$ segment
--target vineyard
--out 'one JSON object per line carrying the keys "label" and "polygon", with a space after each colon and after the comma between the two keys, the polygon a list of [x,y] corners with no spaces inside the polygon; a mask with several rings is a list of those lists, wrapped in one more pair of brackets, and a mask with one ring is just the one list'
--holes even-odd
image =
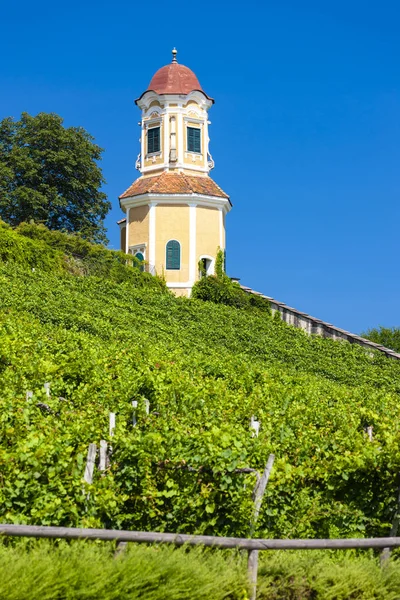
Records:
{"label": "vineyard", "polygon": [[[94,527],[248,536],[255,474],[239,471],[244,468],[263,469],[271,452],[276,457],[255,533],[264,537],[347,537],[388,535],[397,509],[400,465],[400,363],[377,353],[366,353],[361,347],[307,335],[254,306],[243,309],[171,296],[162,280],[143,273],[122,254],[29,224],[16,230],[0,226],[0,516],[1,522]],[[102,440],[113,446],[106,471],[95,470],[92,485],[83,481],[88,445]],[[249,424],[253,415],[260,422],[259,437],[253,437]],[[116,414],[115,435],[109,436],[109,412]],[[49,382],[50,394],[43,388]]]}

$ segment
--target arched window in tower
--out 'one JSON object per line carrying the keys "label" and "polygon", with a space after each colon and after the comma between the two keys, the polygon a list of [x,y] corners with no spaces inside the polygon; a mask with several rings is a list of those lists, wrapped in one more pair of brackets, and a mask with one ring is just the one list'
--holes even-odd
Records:
{"label": "arched window in tower", "polygon": [[180,243],[175,240],[170,240],[166,246],[166,270],[180,270]]}

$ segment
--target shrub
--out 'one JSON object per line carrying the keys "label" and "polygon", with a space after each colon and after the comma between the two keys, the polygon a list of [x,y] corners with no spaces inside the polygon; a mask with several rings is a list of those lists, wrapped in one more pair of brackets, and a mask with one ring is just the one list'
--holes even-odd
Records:
{"label": "shrub", "polygon": [[0,220],[0,261],[14,263],[48,272],[87,276],[91,275],[120,283],[128,280],[132,282],[138,287],[147,287],[152,289],[166,292],[167,288],[164,281],[160,278],[141,271],[143,264],[137,259],[120,251],[109,250],[100,244],[95,244],[88,241],[76,234],[70,234],[55,230],[49,230],[45,226],[32,223],[23,223],[14,229]]}
{"label": "shrub", "polygon": [[254,307],[259,309],[271,315],[270,305],[268,301],[260,296],[248,293],[242,290],[238,283],[231,281],[229,277],[224,274],[220,277],[214,275],[203,277],[193,286],[192,293],[192,298],[208,301],[218,304],[222,304],[241,309],[247,309]]}

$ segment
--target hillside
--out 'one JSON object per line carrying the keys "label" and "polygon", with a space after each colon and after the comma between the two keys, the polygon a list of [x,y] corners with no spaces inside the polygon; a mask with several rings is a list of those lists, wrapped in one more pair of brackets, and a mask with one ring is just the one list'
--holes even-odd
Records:
{"label": "hillside", "polygon": [[[277,456],[260,517],[258,534],[265,536],[315,537],[388,534],[395,511],[400,466],[399,425],[400,363],[353,345],[309,336],[256,308],[240,309],[172,296],[161,281],[126,263],[127,256],[28,224],[16,230],[0,226],[0,406],[1,438],[0,519],[4,522],[97,526],[242,535],[248,535],[254,474],[235,473],[237,467],[263,468],[271,451]],[[109,411],[117,413],[110,466],[103,477],[96,469],[94,482],[83,494],[82,483],[88,444],[109,439]],[[253,439],[248,424],[252,414],[261,421],[260,436]],[[132,424],[134,400],[138,401],[136,428]],[[373,425],[373,441],[369,441],[364,429]],[[47,398],[43,383],[50,382],[52,396]],[[145,398],[150,404],[150,414],[145,413]]]}

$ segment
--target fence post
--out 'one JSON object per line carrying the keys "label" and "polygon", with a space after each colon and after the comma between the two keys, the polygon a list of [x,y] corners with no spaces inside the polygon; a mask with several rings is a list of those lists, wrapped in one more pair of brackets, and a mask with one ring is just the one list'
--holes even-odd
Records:
{"label": "fence post", "polygon": [[[275,458],[274,454],[270,454],[266,466],[262,475],[257,482],[254,489],[253,494],[254,509],[252,522],[250,532],[251,537],[253,536],[256,523],[257,522],[263,498],[273,465]],[[248,550],[248,575],[250,586],[250,600],[256,600],[258,567],[258,550]]]}

